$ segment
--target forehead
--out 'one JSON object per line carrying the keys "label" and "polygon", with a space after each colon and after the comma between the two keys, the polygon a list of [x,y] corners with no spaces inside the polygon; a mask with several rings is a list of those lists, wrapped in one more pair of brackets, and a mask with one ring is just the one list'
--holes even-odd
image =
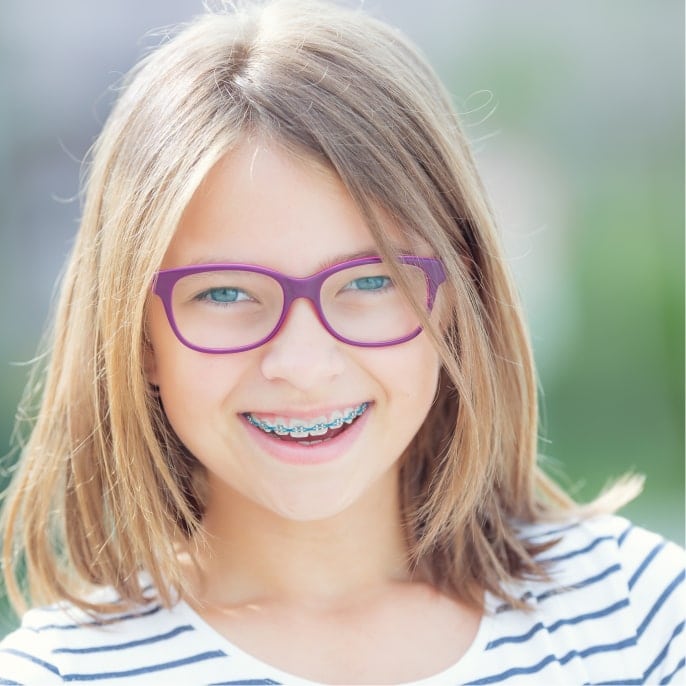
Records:
{"label": "forehead", "polygon": [[[238,262],[268,266],[295,275],[311,274],[323,263],[335,262],[337,256],[378,253],[378,248],[365,218],[338,176],[330,169],[312,159],[294,155],[277,146],[258,141],[246,141],[230,151],[212,168],[194,194],[169,245],[162,267],[167,268],[197,263]],[[383,230],[400,252],[412,252],[419,248],[402,238],[402,232],[381,209],[376,209]]]}

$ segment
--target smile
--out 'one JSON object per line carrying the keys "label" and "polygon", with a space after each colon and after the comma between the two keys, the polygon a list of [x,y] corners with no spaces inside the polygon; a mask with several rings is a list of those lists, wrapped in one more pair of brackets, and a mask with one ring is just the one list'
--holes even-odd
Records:
{"label": "smile", "polygon": [[311,437],[328,440],[344,430],[366,411],[369,406],[369,402],[364,402],[357,406],[344,408],[340,410],[336,410],[329,414],[307,419],[289,418],[278,416],[269,421],[251,413],[244,413],[244,417],[255,427],[266,433],[272,433],[284,440],[302,440]]}

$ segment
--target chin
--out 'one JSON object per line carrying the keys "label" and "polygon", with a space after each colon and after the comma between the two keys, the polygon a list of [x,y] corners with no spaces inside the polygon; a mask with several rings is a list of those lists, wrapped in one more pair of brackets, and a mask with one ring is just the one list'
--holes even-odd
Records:
{"label": "chin", "polygon": [[331,520],[344,513],[355,504],[355,498],[341,499],[326,498],[319,495],[315,498],[303,497],[286,502],[272,503],[268,508],[277,516],[285,520],[304,523]]}
{"label": "chin", "polygon": [[320,522],[333,519],[342,514],[349,508],[350,504],[343,504],[339,506],[329,504],[321,507],[316,507],[304,505],[302,507],[286,509],[276,512],[276,514],[286,520],[303,523],[314,522]]}

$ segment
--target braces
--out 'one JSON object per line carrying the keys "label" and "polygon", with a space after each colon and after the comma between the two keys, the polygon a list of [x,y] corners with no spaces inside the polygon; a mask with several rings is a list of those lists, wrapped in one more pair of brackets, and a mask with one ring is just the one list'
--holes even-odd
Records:
{"label": "braces", "polygon": [[341,427],[345,423],[349,423],[356,418],[363,414],[370,403],[364,402],[357,408],[348,413],[343,417],[336,419],[329,423],[319,423],[309,427],[287,427],[281,424],[275,425],[271,425],[255,418],[251,415],[247,413],[244,415],[250,423],[266,432],[273,432],[277,431],[290,434],[295,433],[302,433],[325,429],[333,429]]}

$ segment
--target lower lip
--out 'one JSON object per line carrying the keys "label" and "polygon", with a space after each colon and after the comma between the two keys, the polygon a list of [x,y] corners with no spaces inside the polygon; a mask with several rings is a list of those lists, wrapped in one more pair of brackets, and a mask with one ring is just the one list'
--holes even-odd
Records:
{"label": "lower lip", "polygon": [[[245,427],[249,434],[262,450],[278,461],[290,465],[316,465],[334,461],[344,455],[351,447],[364,428],[368,417],[372,409],[370,405],[365,412],[352,423],[349,428],[331,439],[309,446],[294,442],[286,442],[275,438],[254,426],[241,415]],[[316,440],[316,436],[311,439]]]}

